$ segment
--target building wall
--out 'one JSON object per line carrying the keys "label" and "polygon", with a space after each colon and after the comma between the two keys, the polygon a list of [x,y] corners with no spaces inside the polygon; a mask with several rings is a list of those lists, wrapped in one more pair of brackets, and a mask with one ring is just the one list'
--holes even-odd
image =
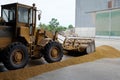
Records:
{"label": "building wall", "polygon": [[75,34],[76,34],[80,37],[87,37],[90,38],[88,37],[93,38],[95,37],[95,27],[88,27],[90,28],[86,27],[82,27],[80,28],[75,28]]}
{"label": "building wall", "polygon": [[107,8],[107,1],[109,0],[76,0],[76,12],[75,23],[75,27],[95,27],[95,23],[94,25],[93,20],[91,14],[87,12],[93,11],[105,9]]}
{"label": "building wall", "polygon": [[[116,8],[120,7],[120,0],[76,0],[76,10],[75,25],[76,28],[75,31],[79,36],[91,37],[95,37],[95,35],[100,36],[108,36],[108,37],[112,36],[116,37],[120,36],[120,9],[116,9],[108,10],[106,9],[112,8]],[[87,13],[92,11],[99,11],[97,12],[93,14],[94,13]],[[103,10],[105,11],[100,11],[98,10]]]}
{"label": "building wall", "polygon": [[95,17],[95,15],[90,13],[92,11],[100,10],[105,9],[109,6],[107,4],[108,0],[76,0],[76,9],[75,24],[75,33],[79,35],[77,36],[88,37],[95,37],[96,32],[95,29],[95,18],[92,17]]}
{"label": "building wall", "polygon": [[104,11],[96,12],[96,35],[107,36],[120,36],[120,9],[111,9],[113,10],[108,10]]}
{"label": "building wall", "polygon": [[113,9],[114,8],[120,7],[120,0],[112,0],[113,5]]}

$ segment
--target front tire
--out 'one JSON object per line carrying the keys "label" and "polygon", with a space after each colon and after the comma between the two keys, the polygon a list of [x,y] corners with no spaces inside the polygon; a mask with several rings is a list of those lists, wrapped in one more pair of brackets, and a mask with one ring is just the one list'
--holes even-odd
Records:
{"label": "front tire", "polygon": [[47,44],[44,49],[44,56],[45,60],[49,63],[57,62],[61,60],[63,56],[63,50],[61,45],[57,42],[51,42]]}
{"label": "front tire", "polygon": [[28,52],[26,46],[25,46],[21,43],[16,42],[14,43],[13,43],[7,47],[4,51],[2,60],[3,62],[3,63],[7,69],[12,70],[13,70],[25,67],[25,66],[28,62]]}

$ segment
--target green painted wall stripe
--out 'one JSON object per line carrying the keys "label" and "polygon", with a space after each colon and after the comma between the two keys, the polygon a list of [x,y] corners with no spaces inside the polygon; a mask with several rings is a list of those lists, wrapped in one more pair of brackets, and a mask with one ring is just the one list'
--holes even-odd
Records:
{"label": "green painted wall stripe", "polygon": [[120,10],[119,9],[117,10],[111,10],[111,27],[109,26],[110,22],[109,23],[110,19],[109,21],[110,14],[109,16],[109,11],[104,12],[96,13],[96,35],[109,36],[120,36]]}

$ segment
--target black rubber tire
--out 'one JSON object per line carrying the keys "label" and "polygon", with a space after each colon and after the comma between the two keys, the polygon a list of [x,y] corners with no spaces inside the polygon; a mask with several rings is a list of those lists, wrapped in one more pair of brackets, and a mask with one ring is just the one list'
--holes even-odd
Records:
{"label": "black rubber tire", "polygon": [[[44,51],[44,57],[47,62],[50,63],[61,61],[61,60],[63,56],[63,50],[61,44],[60,44],[57,42],[50,42],[45,46]],[[51,55],[51,51],[53,47],[57,48],[58,52],[58,57],[57,58],[53,58]]]}
{"label": "black rubber tire", "polygon": [[[25,47],[22,43],[16,42],[13,43],[6,48],[3,53],[2,60],[2,61],[4,65],[8,70],[12,70],[19,69],[25,67],[28,62],[29,56],[28,55],[28,51],[26,47],[26,45]],[[16,58],[12,56],[18,53],[13,52],[16,50],[21,51],[23,52],[21,53],[25,56],[23,56],[21,62],[19,64],[15,64],[14,60],[12,59]]]}

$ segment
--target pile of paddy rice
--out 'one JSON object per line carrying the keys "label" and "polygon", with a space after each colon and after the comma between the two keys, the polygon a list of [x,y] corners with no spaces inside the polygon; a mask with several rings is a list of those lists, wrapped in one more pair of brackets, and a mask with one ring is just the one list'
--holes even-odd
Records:
{"label": "pile of paddy rice", "polygon": [[31,67],[26,68],[12,71],[5,72],[1,72],[0,75],[0,80],[25,80],[27,79],[41,74],[47,72],[54,70],[59,69],[63,67],[67,67],[68,66],[82,63],[87,62],[93,61],[98,59],[105,58],[116,58],[120,57],[120,51],[117,50],[109,46],[104,46],[106,45],[98,47],[97,47],[95,52],[84,56],[79,57],[75,57],[65,60],[64,61],[50,64],[46,64],[37,66]]}

